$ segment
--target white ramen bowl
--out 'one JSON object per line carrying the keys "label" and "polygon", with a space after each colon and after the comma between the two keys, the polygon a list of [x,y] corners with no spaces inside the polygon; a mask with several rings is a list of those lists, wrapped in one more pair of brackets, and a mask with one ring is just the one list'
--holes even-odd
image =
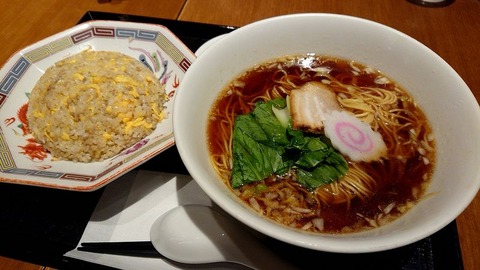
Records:
{"label": "white ramen bowl", "polygon": [[[480,113],[479,106],[467,85],[449,65],[430,49],[407,35],[386,26],[367,20],[348,16],[331,14],[296,14],[265,19],[237,29],[207,48],[191,66],[184,77],[176,98],[173,114],[174,136],[181,157],[191,175],[210,198],[231,215],[248,226],[264,234],[291,244],[315,250],[346,253],[358,253],[380,251],[396,248],[415,242],[431,235],[450,223],[467,207],[480,188],[480,140],[473,139],[475,134],[480,134]],[[425,198],[404,215],[392,223],[369,231],[339,235],[305,233],[282,226],[259,215],[241,202],[218,177],[210,163],[206,140],[206,126],[209,109],[219,93],[230,80],[252,66],[281,56],[307,53],[323,54],[354,60],[379,70],[403,86],[416,100],[430,121],[437,142],[437,158],[433,177]]]}

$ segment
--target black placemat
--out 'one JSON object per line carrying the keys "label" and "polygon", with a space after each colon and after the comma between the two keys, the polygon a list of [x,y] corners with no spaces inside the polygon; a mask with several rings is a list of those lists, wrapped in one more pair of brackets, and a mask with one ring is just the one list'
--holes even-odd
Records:
{"label": "black placemat", "polygon": [[[62,254],[75,248],[104,189],[86,193],[0,183],[0,255],[61,269],[112,269],[106,267],[65,257]],[[453,222],[434,235],[402,248],[382,252],[363,254],[338,254],[314,251],[297,247],[272,239],[266,238],[271,248],[301,268],[354,269],[420,270],[463,269],[456,224]],[[93,20],[115,20],[154,23],[166,26],[176,35],[193,51],[206,41],[216,36],[233,31],[235,27],[195,23],[156,18],[89,11],[78,22]],[[152,170],[183,174],[187,172],[174,146],[141,165],[138,169]]]}

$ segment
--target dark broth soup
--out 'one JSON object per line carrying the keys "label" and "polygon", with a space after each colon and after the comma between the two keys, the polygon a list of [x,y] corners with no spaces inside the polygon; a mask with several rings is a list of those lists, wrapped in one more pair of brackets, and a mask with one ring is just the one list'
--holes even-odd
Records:
{"label": "dark broth soup", "polygon": [[[352,61],[324,56],[308,55],[286,57],[258,65],[235,78],[220,94],[210,112],[207,137],[212,164],[226,184],[248,205],[261,214],[284,225],[307,231],[333,233],[355,232],[380,226],[392,221],[410,209],[424,194],[432,174],[435,158],[435,145],[431,129],[424,114],[410,95],[395,82],[380,72],[369,67]],[[285,98],[292,90],[312,81],[321,82],[333,90],[342,109],[350,112],[363,121],[370,124],[371,128],[381,134],[387,148],[387,156],[372,162],[355,162],[346,158],[349,168],[345,176],[333,182],[310,190],[298,183],[294,172],[270,176],[234,189],[231,185],[232,153],[232,133],[235,117],[252,111],[257,102],[270,100],[279,97]]]}

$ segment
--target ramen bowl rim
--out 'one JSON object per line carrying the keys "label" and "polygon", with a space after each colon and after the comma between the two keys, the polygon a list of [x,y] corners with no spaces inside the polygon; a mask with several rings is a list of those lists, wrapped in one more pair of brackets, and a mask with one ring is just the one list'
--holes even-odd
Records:
{"label": "ramen bowl rim", "polygon": [[[219,76],[205,76],[206,63],[216,57],[217,52],[227,50],[223,47],[233,44],[238,36],[244,37],[248,35],[250,31],[258,31],[278,23],[285,23],[290,20],[340,20],[358,24],[354,27],[361,27],[365,26],[390,33],[392,38],[405,41],[413,47],[410,49],[419,49],[425,51],[441,71],[446,70],[454,79],[466,101],[468,106],[473,108],[474,118],[479,120],[477,124],[477,131],[480,121],[480,113],[478,109],[478,104],[468,87],[454,70],[439,56],[427,47],[414,39],[399,31],[379,23],[356,17],[345,15],[326,13],[303,13],[285,15],[269,18],[246,25],[234,31],[207,48],[197,59],[186,73],[181,85],[175,101],[173,113],[174,131],[175,139],[179,153],[188,171],[206,194],[217,204],[235,218],[252,228],[269,236],[297,246],[322,251],[346,253],[358,253],[382,251],[407,245],[429,236],[440,230],[454,220],[471,202],[480,188],[480,173],[477,168],[471,184],[471,189],[462,200],[446,213],[439,210],[439,214],[435,214],[436,219],[421,228],[411,228],[403,229],[401,223],[407,216],[424,214],[411,211],[392,223],[397,225],[395,229],[391,230],[391,224],[385,225],[370,231],[337,235],[323,234],[313,234],[290,229],[262,217],[244,205],[221,183],[223,187],[219,186],[220,180],[211,181],[214,171],[210,168],[205,168],[196,161],[201,158],[191,151],[186,134],[188,130],[186,123],[180,123],[187,120],[183,107],[187,94],[181,92],[196,91],[192,89],[183,89],[195,86],[192,81],[200,76],[208,77],[201,80],[214,80],[223,76],[223,70],[218,68]],[[257,61],[263,62],[273,57],[266,57]],[[206,117],[201,119],[206,125]],[[219,88],[212,92],[218,94]],[[234,77],[228,77],[228,81]]]}

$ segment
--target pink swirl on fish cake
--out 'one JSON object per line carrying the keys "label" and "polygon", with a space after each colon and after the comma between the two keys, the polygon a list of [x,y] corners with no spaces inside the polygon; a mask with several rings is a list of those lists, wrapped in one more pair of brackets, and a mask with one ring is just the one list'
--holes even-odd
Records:
{"label": "pink swirl on fish cake", "polygon": [[368,152],[372,150],[373,146],[373,142],[371,138],[359,128],[352,124],[347,122],[339,122],[335,124],[335,131],[337,135],[345,145],[349,146],[353,150],[361,152]]}

